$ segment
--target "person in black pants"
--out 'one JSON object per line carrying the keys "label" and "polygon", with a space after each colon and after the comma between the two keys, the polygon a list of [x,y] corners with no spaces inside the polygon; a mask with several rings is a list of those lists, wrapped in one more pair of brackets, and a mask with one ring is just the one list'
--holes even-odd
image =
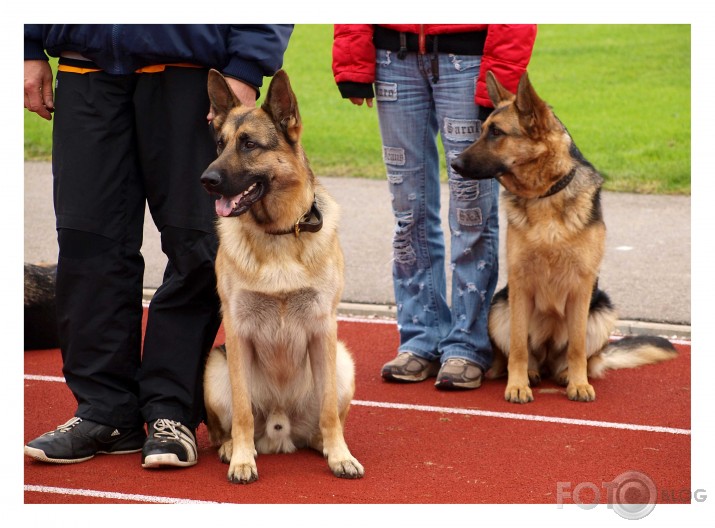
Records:
{"label": "person in black pants", "polygon": [[[215,157],[215,145],[205,121],[211,118],[206,86],[209,67],[223,72],[242,104],[254,106],[264,77],[279,70],[292,29],[292,25],[226,25],[25,25],[25,107],[48,120],[54,112],[52,165],[54,201],[59,249],[56,292],[59,337],[65,379],[79,405],[71,420],[26,444],[25,454],[43,462],[72,463],[91,459],[96,453],[142,453],[142,467],[191,466],[197,462],[195,433],[203,414],[202,375],[204,361],[221,322],[214,270],[217,240],[214,228],[215,209],[211,197],[201,186],[198,178]],[[162,283],[151,300],[142,347],[142,295],[144,262],[140,252],[146,203],[161,235],[161,246],[168,260]],[[45,52],[59,59],[54,95],[52,87],[52,72]]]}

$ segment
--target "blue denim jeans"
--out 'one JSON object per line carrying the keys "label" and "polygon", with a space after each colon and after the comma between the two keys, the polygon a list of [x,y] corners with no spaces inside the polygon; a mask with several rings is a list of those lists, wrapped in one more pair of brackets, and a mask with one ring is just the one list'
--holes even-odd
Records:
{"label": "blue denim jeans", "polygon": [[[442,53],[438,54],[439,80],[434,82],[430,54],[407,53],[403,60],[393,52],[377,49],[375,89],[385,163],[395,219],[393,277],[400,341],[399,352],[408,351],[430,360],[460,357],[476,362],[486,371],[491,365],[493,356],[487,329],[488,312],[498,275],[498,183],[493,180],[466,180],[451,170],[450,161],[479,137],[481,126],[474,98],[481,56],[465,56]],[[452,271],[452,287],[451,302],[447,302],[444,236],[440,216],[439,154],[436,139],[438,131],[446,154],[449,183],[449,224],[451,240],[450,266]]]}

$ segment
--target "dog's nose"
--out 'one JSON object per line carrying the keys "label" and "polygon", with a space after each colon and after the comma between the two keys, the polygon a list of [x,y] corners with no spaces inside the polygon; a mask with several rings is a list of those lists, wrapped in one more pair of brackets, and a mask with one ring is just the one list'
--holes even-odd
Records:
{"label": "dog's nose", "polygon": [[222,177],[219,171],[210,169],[209,169],[204,172],[200,178],[201,183],[207,188],[214,188],[221,184],[222,181]]}
{"label": "dog's nose", "polygon": [[460,174],[464,171],[464,164],[462,160],[462,156],[460,155],[453,159],[450,165],[454,171]]}

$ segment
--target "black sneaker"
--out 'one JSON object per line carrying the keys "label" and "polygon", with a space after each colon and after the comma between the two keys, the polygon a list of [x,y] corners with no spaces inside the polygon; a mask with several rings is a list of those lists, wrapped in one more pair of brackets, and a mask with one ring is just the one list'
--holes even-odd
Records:
{"label": "black sneaker", "polygon": [[148,424],[148,435],[142,450],[142,468],[156,468],[164,466],[185,467],[197,464],[197,450],[194,432],[179,422],[166,419],[158,419]]}
{"label": "black sneaker", "polygon": [[37,460],[50,463],[67,464],[82,462],[91,459],[97,454],[121,454],[134,453],[141,450],[146,436],[143,427],[132,429],[121,429],[110,426],[104,425],[77,417],[74,417],[67,422],[31,441],[24,448],[24,454]]}

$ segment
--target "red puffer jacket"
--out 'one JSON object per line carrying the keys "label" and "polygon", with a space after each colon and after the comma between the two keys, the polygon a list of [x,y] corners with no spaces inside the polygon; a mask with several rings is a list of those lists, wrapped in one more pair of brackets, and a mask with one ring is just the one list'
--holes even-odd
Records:
{"label": "red puffer jacket", "polygon": [[[492,108],[493,106],[488,96],[485,81],[487,72],[492,71],[499,81],[510,91],[515,92],[520,78],[525,71],[530,60],[536,36],[536,24],[519,25],[488,24],[470,25],[418,24],[409,25],[382,25],[388,29],[417,35],[420,53],[430,53],[429,45],[423,45],[429,36],[473,32],[486,32],[483,48],[481,65],[477,85],[475,101],[478,106]],[[370,94],[375,78],[375,45],[373,39],[375,26],[367,24],[337,24],[334,28],[333,59],[333,74],[344,97],[360,96],[367,97],[365,89],[355,91],[356,85],[370,85]]]}

